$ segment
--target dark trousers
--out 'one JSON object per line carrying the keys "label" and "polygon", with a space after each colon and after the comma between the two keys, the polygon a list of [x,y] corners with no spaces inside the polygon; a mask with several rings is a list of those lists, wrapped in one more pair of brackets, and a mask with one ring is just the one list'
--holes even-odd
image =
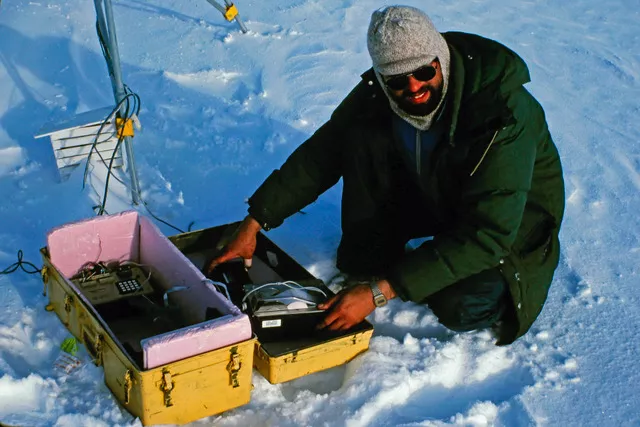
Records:
{"label": "dark trousers", "polygon": [[509,314],[512,303],[510,301],[508,286],[501,274],[495,267],[457,282],[429,296],[424,301],[437,317],[440,323],[453,331],[468,331],[492,327],[505,316]]}

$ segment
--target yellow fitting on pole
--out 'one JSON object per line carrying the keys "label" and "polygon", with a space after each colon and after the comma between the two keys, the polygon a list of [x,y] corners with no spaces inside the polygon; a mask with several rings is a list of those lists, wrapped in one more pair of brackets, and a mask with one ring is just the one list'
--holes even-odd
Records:
{"label": "yellow fitting on pole", "polygon": [[124,119],[117,117],[116,122],[117,134],[118,138],[127,137],[134,137],[134,124],[132,119],[128,119],[125,121]]}
{"label": "yellow fitting on pole", "polygon": [[224,15],[228,22],[229,21],[233,21],[236,17],[238,15],[238,11],[235,5],[232,3],[231,5],[227,6],[226,11]]}

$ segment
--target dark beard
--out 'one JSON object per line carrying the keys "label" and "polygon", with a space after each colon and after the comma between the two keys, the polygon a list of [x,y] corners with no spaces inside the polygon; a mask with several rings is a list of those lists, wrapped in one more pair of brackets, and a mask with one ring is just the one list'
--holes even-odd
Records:
{"label": "dark beard", "polygon": [[408,91],[403,92],[402,96],[398,97],[392,95],[392,97],[400,109],[412,116],[426,116],[435,111],[440,102],[442,95],[442,90],[440,89],[426,88],[430,93],[430,97],[427,103],[421,104],[413,104],[405,98],[416,94]]}

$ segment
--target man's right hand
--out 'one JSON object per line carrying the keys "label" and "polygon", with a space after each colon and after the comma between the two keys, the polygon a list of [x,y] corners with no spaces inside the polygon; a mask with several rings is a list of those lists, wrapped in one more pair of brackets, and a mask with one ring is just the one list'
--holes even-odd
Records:
{"label": "man's right hand", "polygon": [[256,239],[257,233],[261,230],[261,226],[255,219],[248,215],[240,225],[238,229],[234,234],[230,241],[225,247],[223,254],[211,261],[207,268],[207,273],[210,274],[217,265],[236,258],[242,258],[246,269],[251,267],[252,258],[256,248]]}

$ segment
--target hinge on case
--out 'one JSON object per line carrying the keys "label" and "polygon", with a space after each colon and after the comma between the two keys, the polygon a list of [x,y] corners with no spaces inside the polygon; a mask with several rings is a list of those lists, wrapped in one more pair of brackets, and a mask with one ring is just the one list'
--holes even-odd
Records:
{"label": "hinge on case", "polygon": [[47,266],[43,266],[41,270],[41,273],[44,286],[43,291],[43,296],[46,296],[47,294],[47,286],[49,278],[48,268]]}
{"label": "hinge on case", "polygon": [[230,385],[234,388],[239,387],[239,383],[238,376],[240,370],[242,366],[242,364],[240,356],[237,352],[237,347],[233,347],[231,350],[231,356],[229,364],[227,365],[227,369],[230,375]]}
{"label": "hinge on case", "polygon": [[130,400],[130,394],[132,386],[132,375],[131,370],[127,370],[124,377],[124,404],[129,404]]}
{"label": "hinge on case", "polygon": [[173,406],[171,395],[171,391],[173,390],[175,383],[172,381],[171,374],[167,368],[164,368],[162,372],[162,382],[160,387],[163,392],[164,396],[164,405],[167,407]]}

